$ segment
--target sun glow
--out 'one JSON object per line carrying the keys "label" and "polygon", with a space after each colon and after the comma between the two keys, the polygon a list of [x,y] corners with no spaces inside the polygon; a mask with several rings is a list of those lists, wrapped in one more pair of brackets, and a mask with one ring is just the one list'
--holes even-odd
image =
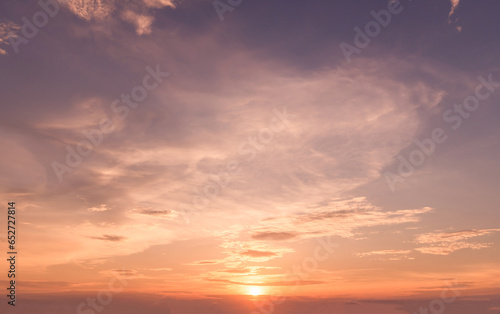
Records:
{"label": "sun glow", "polygon": [[260,287],[252,286],[253,287],[249,287],[248,292],[248,294],[254,296],[258,296],[262,294],[262,289]]}

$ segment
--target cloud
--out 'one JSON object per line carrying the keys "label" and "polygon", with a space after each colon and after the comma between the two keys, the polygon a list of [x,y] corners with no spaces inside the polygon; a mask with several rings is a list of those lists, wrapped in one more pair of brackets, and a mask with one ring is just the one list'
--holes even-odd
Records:
{"label": "cloud", "polygon": [[[268,241],[280,241],[279,245],[291,245],[285,240],[297,240],[330,234],[354,238],[358,228],[419,221],[424,210],[385,212],[363,200],[343,201],[335,198],[353,188],[377,178],[383,165],[406,144],[418,129],[420,106],[432,106],[440,100],[435,88],[407,86],[389,79],[393,61],[379,65],[359,59],[360,68],[330,69],[312,74],[296,73],[293,67],[263,60],[247,51],[236,51],[229,46],[222,48],[213,38],[205,36],[188,42],[190,46],[176,40],[183,55],[161,59],[163,69],[174,68],[178,74],[176,80],[155,90],[147,104],[132,112],[120,131],[107,135],[102,145],[73,173],[68,176],[63,185],[54,185],[50,195],[61,194],[58,198],[43,199],[43,194],[35,195],[29,200],[52,210],[51,217],[68,208],[75,208],[75,215],[60,215],[68,228],[51,235],[59,239],[68,239],[67,247],[62,245],[63,252],[51,255],[53,261],[69,255],[76,259],[118,256],[137,253],[155,245],[168,244],[172,241],[214,236],[214,228],[224,229],[237,224],[250,225],[245,231],[247,238],[230,238],[223,248],[229,257],[220,262],[226,268],[238,268],[244,262],[267,262],[293,252],[292,248],[263,245]],[[257,136],[273,117],[273,106],[281,110],[285,105],[294,117],[290,127],[275,136],[266,149],[256,151],[256,161],[244,165],[241,172],[231,177],[231,186],[223,191],[190,225],[180,221],[161,219],[170,216],[156,210],[192,203],[194,187],[204,188],[197,183],[207,179],[229,160],[246,161],[249,155],[239,153],[236,147],[250,136]],[[97,99],[83,102],[76,108],[64,106],[67,111],[60,113],[48,108],[28,134],[47,135],[42,143],[51,149],[41,154],[32,146],[28,156],[43,156],[36,165],[49,165],[54,160],[65,160],[64,145],[82,140],[81,129],[95,124],[109,108],[109,101],[92,93],[84,99]],[[75,194],[84,194],[90,205],[106,204],[106,208],[114,208],[97,215],[81,205],[81,201],[63,197],[69,192]],[[186,74],[170,60],[180,58],[193,69],[200,69],[200,75]],[[111,235],[127,235],[127,241],[115,241],[102,237],[88,238],[103,233]],[[112,90],[129,86],[119,77],[114,77]],[[275,253],[267,256],[253,256],[240,254],[251,250]],[[27,138],[12,138],[11,150],[26,142]],[[49,258],[33,249],[31,261]],[[51,201],[61,201],[60,207],[49,206]],[[16,168],[18,159],[4,164]],[[214,258],[208,255],[191,258],[197,260]],[[34,173],[35,167],[30,164],[28,174]],[[146,51],[152,50],[144,37]],[[108,97],[119,97],[119,93],[112,92]],[[42,218],[40,224],[52,224]],[[56,103],[68,104],[64,98]],[[113,49],[117,55],[124,49]],[[48,179],[30,181],[45,183]],[[96,86],[101,84],[97,76]]]}
{"label": "cloud", "polygon": [[138,209],[134,211],[140,214],[154,216],[164,216],[169,215],[173,213],[173,211],[169,210],[161,210],[149,208],[144,208],[146,209]]}
{"label": "cloud", "polygon": [[[9,39],[12,35],[13,38],[17,32],[21,27],[15,23],[11,21],[7,21],[5,22],[0,22],[0,45],[9,46],[10,46],[10,42]],[[6,55],[7,51],[4,49],[0,49],[0,55]]]}
{"label": "cloud", "polygon": [[88,208],[88,211],[93,212],[101,212],[110,210],[110,209],[106,204],[102,204],[97,207],[94,207]]}
{"label": "cloud", "polygon": [[185,264],[187,265],[191,265],[195,266],[202,265],[208,265],[217,264],[221,263],[221,261],[213,260],[202,260],[200,261],[196,261],[189,263]]}
{"label": "cloud", "polygon": [[248,250],[241,253],[239,254],[253,257],[270,257],[278,255],[277,253],[273,252],[264,251],[252,250]]}
{"label": "cloud", "polygon": [[169,7],[174,8],[176,7],[173,2],[172,0],[143,0],[146,5],[147,6],[153,8],[158,8]]}
{"label": "cloud", "polygon": [[417,237],[417,243],[426,243],[449,242],[455,242],[470,238],[487,235],[500,231],[500,229],[469,229],[465,230],[453,232],[431,233],[422,234]]}
{"label": "cloud", "polygon": [[101,240],[106,241],[110,241],[115,242],[122,241],[126,239],[126,237],[114,235],[104,235],[101,237],[90,237],[93,239]]}
{"label": "cloud", "polygon": [[415,242],[421,244],[429,244],[431,246],[416,248],[416,250],[424,254],[444,255],[448,255],[458,250],[469,248],[470,249],[478,250],[490,247],[493,244],[487,243],[472,243],[463,241],[468,239],[492,234],[500,231],[500,229],[471,229],[454,232],[428,233],[417,236],[417,237]]}
{"label": "cloud", "polygon": [[[236,281],[221,279],[207,279],[207,281],[216,282],[222,282],[239,285],[250,286],[295,286],[297,285],[297,281],[281,281],[259,282],[248,282]],[[323,284],[328,283],[324,281],[308,280],[301,280],[299,285],[314,285]]]}
{"label": "cloud", "polygon": [[238,236],[236,234],[232,237],[228,237],[220,246],[225,249],[224,252],[229,256],[222,260],[226,267],[234,268],[249,262],[264,262],[281,257],[286,253],[294,252],[292,249],[273,245],[260,241],[253,240],[247,241],[241,241],[237,240]]}
{"label": "cloud", "polygon": [[[127,211],[126,214],[127,217],[133,220],[137,220],[144,221],[144,223],[158,223],[159,220],[168,221],[176,220],[180,218],[180,213],[174,210],[157,208],[156,206],[138,206],[138,207]],[[159,205],[160,208],[164,206]]]}
{"label": "cloud", "polygon": [[471,243],[463,242],[451,243],[447,242],[445,243],[441,243],[437,246],[425,247],[416,248],[416,250],[423,254],[444,255],[448,255],[458,250],[465,249],[470,249],[477,250],[487,248],[492,246],[492,244],[486,243]]}
{"label": "cloud", "polygon": [[380,208],[373,205],[361,196],[360,198],[333,200],[326,205],[311,209],[304,213],[295,214],[287,216],[270,218],[263,220],[257,225],[252,228],[252,238],[259,240],[285,240],[293,238],[305,238],[318,237],[328,235],[335,235],[347,238],[355,238],[354,231],[360,228],[416,222],[420,221],[419,216],[433,210],[428,207],[418,209],[412,209],[392,211],[384,211]]}
{"label": "cloud", "polygon": [[174,8],[176,7],[172,1],[168,0],[151,0],[135,1],[129,0],[123,1],[107,0],[109,1],[99,0],[59,0],[64,5],[74,14],[80,18],[87,21],[102,21],[106,19],[114,17],[114,12],[118,12],[118,16],[124,21],[131,24],[135,27],[137,35],[142,35],[151,34],[151,27],[155,19],[153,15],[150,11],[152,9],[158,9],[167,7]]}
{"label": "cloud", "polygon": [[154,271],[165,271],[169,272],[173,270],[172,268],[141,268],[141,270]]}
{"label": "cloud", "polygon": [[147,15],[139,14],[130,10],[125,10],[127,11],[122,12],[121,17],[123,20],[128,22],[132,24],[136,27],[136,32],[138,35],[151,34],[151,26],[154,20],[154,17],[152,16]]}
{"label": "cloud", "polygon": [[129,277],[138,275],[138,271],[130,269],[116,269],[111,271],[121,276],[125,276]]}
{"label": "cloud", "polygon": [[21,27],[15,23],[11,21],[8,21],[4,22],[0,22],[0,43],[5,45],[11,33],[15,33],[17,30],[21,29]]}
{"label": "cloud", "polygon": [[[450,0],[451,2],[451,8],[448,17],[448,23],[450,24],[454,22],[457,23],[458,21],[458,19],[452,20],[452,17],[455,13],[460,3],[460,0]],[[463,29],[462,26],[456,25],[455,29],[456,28],[460,33]]]}
{"label": "cloud", "polygon": [[[210,272],[210,278],[217,278],[231,283],[235,283],[234,276],[247,276],[251,279],[256,273],[241,272],[249,262],[267,262],[274,259],[281,258],[287,253],[296,252],[290,246],[299,240],[333,235],[341,237],[355,239],[362,233],[361,228],[383,226],[417,222],[421,220],[420,216],[431,211],[431,208],[411,209],[392,211],[385,211],[369,202],[363,197],[351,198],[336,199],[314,206],[302,208],[302,212],[276,217],[265,218],[256,224],[222,232],[220,238],[224,241],[221,245],[227,255],[221,262],[227,269],[237,269],[237,271],[226,271]],[[408,259],[409,250],[386,250],[365,253],[361,256],[375,256],[379,259],[390,260]],[[274,275],[264,275],[259,278],[266,278],[266,285],[274,285],[273,280]],[[286,285],[286,283],[280,283],[276,285]]]}
{"label": "cloud", "polygon": [[109,0],[108,1],[102,0],[59,0],[60,3],[64,5],[74,14],[80,18],[87,21],[98,20],[102,20],[108,17],[115,9],[115,0]]}
{"label": "cloud", "polygon": [[411,251],[409,250],[381,250],[379,251],[374,251],[355,254],[360,257],[375,257],[376,259],[383,260],[395,261],[405,259],[414,259],[407,256]]}
{"label": "cloud", "polygon": [[[18,137],[9,127],[2,135],[8,138],[10,156],[5,159],[2,185],[4,194],[12,195],[11,188],[26,193],[12,196],[27,204],[29,200],[44,209],[26,208],[26,220],[34,223],[31,240],[26,242],[26,261],[40,266],[65,260],[104,257],[114,260],[136,260],[145,252],[158,252],[158,246],[169,246],[171,242],[206,237],[211,241],[164,252],[169,259],[141,258],[148,263],[163,263],[181,273],[174,263],[216,259],[223,253],[228,255],[223,261],[201,262],[185,269],[227,269],[229,274],[238,274],[245,262],[264,261],[285,267],[297,260],[312,242],[303,239],[332,234],[352,240],[367,235],[365,228],[383,233],[387,229],[412,226],[427,215],[425,209],[400,210],[399,204],[422,204],[422,200],[405,194],[387,196],[385,186],[377,187],[376,207],[366,200],[354,200],[351,205],[337,197],[348,195],[365,195],[352,190],[378,178],[382,167],[405,146],[409,144],[430,121],[423,121],[427,108],[439,108],[442,84],[454,85],[456,76],[444,70],[442,80],[413,55],[398,59],[398,49],[386,62],[374,60],[379,50],[374,47],[346,68],[333,60],[321,65],[321,70],[311,69],[302,58],[286,64],[284,55],[293,51],[306,55],[308,47],[297,43],[298,37],[281,36],[275,56],[261,41],[266,32],[246,33],[244,19],[232,27],[212,23],[214,13],[204,16],[204,6],[169,21],[169,14],[156,14],[156,21],[142,26],[142,33],[152,31],[161,41],[149,36],[136,37],[138,24],[126,24],[126,32],[109,29],[112,40],[103,40],[94,28],[125,26],[121,16],[128,10],[136,16],[152,17],[154,12],[130,5],[128,1],[106,1],[114,6],[101,17],[90,5],[83,17],[64,12],[34,45],[32,53],[47,54],[43,66],[11,68],[11,62],[5,65],[18,79],[6,80],[6,91],[10,96],[5,99],[6,120],[24,133]],[[80,127],[95,127],[102,115],[110,114],[110,102],[141,82],[144,66],[157,64],[176,75],[162,85],[120,125],[119,131],[106,135],[103,143],[60,185],[52,184],[50,164],[53,160],[64,162],[66,154],[64,146],[82,140]],[[231,185],[187,224],[182,220],[167,220],[178,204],[189,204],[205,187],[199,183],[224,168],[226,161],[232,159],[242,162],[241,172],[231,176]],[[284,108],[294,115],[290,125],[261,150],[254,149],[256,156],[252,163],[246,163],[247,154],[241,156],[237,149],[239,143],[267,128],[274,108]],[[242,232],[224,242],[224,252],[216,246],[225,240],[214,236],[216,228],[225,229],[237,224],[243,225]],[[104,103],[97,115],[94,106],[71,107],[71,101],[78,97],[102,99]],[[366,252],[376,247],[358,249],[369,241],[341,240],[352,245],[352,252]],[[102,234],[127,236],[125,241],[104,240]],[[136,0],[152,9],[167,2]],[[313,52],[331,54],[338,49],[321,46]],[[43,176],[22,183],[22,179],[33,175],[40,167]],[[63,38],[74,35],[74,27],[89,38]],[[8,82],[22,82],[22,87],[33,92],[18,94],[19,86]],[[73,197],[81,193],[89,200],[83,204]],[[68,14],[77,22],[65,29]],[[96,212],[87,208],[102,208],[100,204],[113,209]],[[337,265],[336,261],[318,265],[321,269]],[[57,69],[57,75],[47,76],[46,69]],[[391,254],[374,253],[371,257],[391,257]],[[61,36],[44,43],[45,35]],[[49,261],[46,252],[56,243]],[[206,17],[192,24],[192,16]],[[45,128],[31,121],[43,120]],[[314,44],[316,36],[304,36]],[[226,40],[241,35],[241,41]],[[19,147],[27,149],[23,154],[18,154]],[[433,198],[428,203],[439,204]]]}
{"label": "cloud", "polygon": [[229,268],[227,269],[219,270],[218,272],[228,273],[241,274],[246,274],[250,273],[251,270],[248,268]]}
{"label": "cloud", "polygon": [[135,269],[127,269],[123,268],[121,269],[110,269],[99,271],[100,274],[107,277],[117,278],[126,277],[122,279],[128,280],[143,278],[149,278]]}
{"label": "cloud", "polygon": [[[279,64],[263,62],[245,51],[236,54],[229,46],[223,49],[208,37],[201,42],[194,39],[189,48],[181,42],[179,49],[187,52],[181,57],[195,69],[201,69],[229,74],[230,78],[216,76],[210,79],[191,75],[187,77],[167,58],[161,68],[167,70],[171,65],[179,73],[177,79],[155,90],[147,105],[141,106],[130,115],[118,132],[107,135],[103,144],[66,179],[63,185],[55,185],[52,193],[84,194],[90,205],[106,204],[111,210],[98,215],[81,207],[81,200],[71,200],[60,196],[61,208],[56,208],[37,194],[30,201],[52,209],[51,216],[67,208],[75,208],[75,215],[61,215],[67,228],[48,236],[66,240],[63,252],[48,256],[39,250],[30,250],[30,260],[45,264],[56,263],[64,256],[71,254],[73,259],[105,258],[137,253],[155,245],[168,244],[174,240],[213,237],[218,230],[241,224],[247,237],[228,239],[223,248],[227,258],[220,261],[224,268],[242,268],[242,263],[261,263],[288,256],[295,252],[287,241],[331,234],[355,238],[354,230],[360,227],[419,221],[421,211],[415,210],[384,213],[364,200],[335,198],[353,188],[377,178],[383,165],[406,144],[417,129],[419,119],[415,110],[421,106],[432,106],[440,99],[434,88],[407,88],[400,83],[388,80],[391,64],[378,65],[359,60],[360,68],[371,68],[370,76],[356,68],[323,71],[313,75],[292,75]],[[258,151],[254,162],[245,164],[241,172],[231,177],[231,185],[189,224],[153,211],[192,203],[194,187],[208,178],[230,159],[245,162],[248,156],[238,153],[237,146],[250,136],[257,136],[273,117],[273,106],[281,110],[285,105],[294,118],[289,128],[278,134],[265,149]],[[62,113],[49,112],[35,121],[34,133],[47,134],[49,139],[42,142],[52,149],[36,165],[48,165],[55,160],[65,160],[64,144],[82,140],[81,130],[92,126],[104,116],[110,101],[92,94]],[[271,252],[275,255],[257,257],[239,254],[250,250]],[[105,233],[111,235],[127,235],[126,241],[112,241],[108,238],[93,237]],[[13,137],[8,139],[11,151],[27,141]],[[21,154],[16,154],[16,159],[3,164],[11,168],[18,167]],[[30,166],[26,174],[35,174],[36,167],[23,161],[23,167]],[[279,241],[283,247],[263,245],[269,241]],[[121,78],[116,78],[113,86],[122,88]],[[212,259],[211,255],[192,257],[197,260]],[[42,155],[32,148],[29,157]],[[45,178],[26,182],[46,182]],[[149,209],[141,214],[137,209]],[[224,61],[212,58],[219,55]],[[201,56],[198,51],[209,51]]]}
{"label": "cloud", "polygon": [[296,237],[299,235],[295,232],[272,232],[269,231],[265,232],[257,232],[253,234],[252,233],[252,238],[259,240],[273,240],[277,241],[284,240],[288,240]]}
{"label": "cloud", "polygon": [[449,17],[451,17],[455,12],[460,2],[460,0],[450,0],[451,4],[451,9],[449,13]]}

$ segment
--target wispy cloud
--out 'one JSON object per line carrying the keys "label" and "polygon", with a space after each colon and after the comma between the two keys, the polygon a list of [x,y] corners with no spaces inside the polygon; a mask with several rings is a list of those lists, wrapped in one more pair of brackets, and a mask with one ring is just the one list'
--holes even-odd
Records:
{"label": "wispy cloud", "polygon": [[463,241],[468,239],[492,234],[500,231],[500,229],[471,229],[469,230],[465,230],[454,232],[428,233],[419,235],[416,239],[416,242],[420,244],[429,244],[429,246],[417,248],[415,249],[418,251],[425,254],[444,255],[448,255],[458,250],[470,248],[469,249],[479,250],[490,247],[493,244],[487,243],[474,243]]}
{"label": "wispy cloud", "polygon": [[420,220],[420,216],[432,210],[428,206],[420,209],[413,209],[393,211],[384,211],[380,208],[369,203],[366,199],[361,197],[353,199],[332,201],[328,205],[314,209],[310,209],[305,213],[294,214],[289,216],[271,218],[263,220],[256,226],[252,228],[252,238],[259,240],[286,240],[298,238],[305,238],[318,237],[328,235],[336,235],[342,237],[351,238],[355,237],[354,230],[365,227],[370,227],[417,222]]}
{"label": "wispy cloud", "polygon": [[450,0],[451,4],[451,9],[449,13],[449,17],[451,17],[455,12],[459,4],[460,4],[460,0]]}
{"label": "wispy cloud", "polygon": [[[236,281],[220,279],[207,279],[207,281],[222,282],[239,285],[254,286],[296,286],[298,282],[294,281],[282,281],[260,282],[250,282]],[[303,280],[299,283],[302,285],[315,285],[328,283],[324,281],[307,280]]]}
{"label": "wispy cloud", "polygon": [[126,239],[127,238],[123,236],[113,235],[104,235],[100,237],[90,237],[93,239],[101,240],[106,241],[110,241],[115,242],[122,241]]}
{"label": "wispy cloud", "polygon": [[149,208],[141,208],[134,211],[140,214],[154,216],[163,216],[170,215],[174,212],[170,210],[155,209]]}
{"label": "wispy cloud", "polygon": [[[450,0],[451,2],[451,8],[448,17],[448,23],[450,24],[459,22],[458,21],[458,19],[454,19],[453,21],[452,17],[455,13],[460,3],[460,0]],[[460,32],[463,30],[462,26],[458,25],[457,24],[455,28]]]}
{"label": "wispy cloud", "polygon": [[101,212],[110,210],[110,208],[105,204],[101,204],[101,205],[93,207],[88,208],[88,211],[93,212]]}
{"label": "wispy cloud", "polygon": [[[7,21],[5,22],[0,22],[0,45],[6,46],[10,46],[10,42],[9,38],[12,36],[15,37],[15,35],[21,28],[21,26],[20,26],[15,23],[11,21]],[[7,51],[4,49],[0,48],[0,55],[6,55]]]}
{"label": "wispy cloud", "polygon": [[379,251],[373,251],[361,253],[358,253],[357,256],[362,257],[374,257],[378,259],[387,260],[395,260],[410,259],[414,259],[407,256],[411,253],[411,250],[381,250]]}
{"label": "wispy cloud", "polygon": [[142,35],[151,34],[151,27],[155,19],[151,10],[168,7],[175,8],[175,4],[169,0],[150,0],[134,1],[128,0],[124,1],[108,0],[110,1],[98,0],[59,0],[61,4],[65,5],[70,11],[80,18],[87,21],[102,21],[109,18],[114,18],[116,11],[119,17],[124,21],[133,25],[138,35]]}
{"label": "wispy cloud", "polygon": [[143,0],[147,7],[155,8],[170,7],[175,8],[175,5],[173,1],[171,0]]}
{"label": "wispy cloud", "polygon": [[[363,228],[385,226],[420,222],[421,216],[433,210],[429,208],[413,209],[393,211],[385,211],[369,202],[364,197],[356,198],[338,199],[319,205],[303,208],[301,212],[282,216],[263,219],[251,226],[236,228],[221,233],[220,238],[224,242],[220,245],[228,256],[218,261],[224,266],[224,270],[212,271],[206,274],[209,278],[233,284],[239,284],[243,280],[234,280],[243,277],[254,283],[257,277],[263,285],[271,286],[276,285],[289,285],[285,282],[276,283],[276,274],[259,275],[254,271],[248,273],[248,263],[255,262],[261,263],[285,257],[285,253],[292,255],[296,250],[290,246],[300,240],[315,238],[326,236],[336,236],[348,239],[359,239],[364,233]],[[363,253],[358,256],[375,256],[379,259],[390,260],[412,259],[408,256],[410,250],[385,250]]]}
{"label": "wispy cloud", "polygon": [[287,240],[292,239],[298,236],[299,234],[295,232],[277,232],[267,231],[264,231],[260,232],[256,232],[252,234],[252,238],[258,240],[276,240],[274,241]]}
{"label": "wispy cloud", "polygon": [[116,270],[111,270],[115,273],[116,273],[121,276],[126,276],[130,277],[135,276],[138,274],[138,271],[131,269],[114,269]]}
{"label": "wispy cloud", "polygon": [[190,263],[185,264],[187,265],[191,265],[195,266],[202,265],[210,265],[217,264],[221,263],[221,261],[215,260],[202,260],[200,261],[194,261]]}
{"label": "wispy cloud", "polygon": [[278,255],[276,252],[266,251],[251,250],[247,250],[247,251],[242,252],[239,254],[253,257],[272,257]]}
{"label": "wispy cloud", "polygon": [[154,20],[154,17],[152,16],[141,14],[135,12],[130,10],[127,10],[121,13],[121,17],[123,20],[128,22],[134,25],[136,29],[136,32],[138,35],[151,34],[152,30],[151,31],[151,26]]}
{"label": "wispy cloud", "polygon": [[463,249],[470,249],[477,250],[487,248],[493,244],[485,243],[476,243],[458,242],[456,243],[444,242],[436,245],[437,246],[424,247],[416,248],[416,250],[424,254],[443,255],[448,255],[456,251]]}
{"label": "wispy cloud", "polygon": [[469,230],[464,230],[453,232],[430,233],[422,234],[417,237],[417,242],[422,243],[452,242],[455,242],[470,238],[487,235],[500,231],[500,229],[467,229]]}
{"label": "wispy cloud", "polygon": [[108,17],[115,9],[115,0],[104,1],[106,0],[59,0],[60,3],[64,5],[73,13],[80,18],[87,21],[96,20],[102,20]]}
{"label": "wispy cloud", "polygon": [[158,272],[162,271],[162,272],[164,271],[169,272],[173,270],[172,268],[141,268],[141,270],[152,271],[160,271]]}

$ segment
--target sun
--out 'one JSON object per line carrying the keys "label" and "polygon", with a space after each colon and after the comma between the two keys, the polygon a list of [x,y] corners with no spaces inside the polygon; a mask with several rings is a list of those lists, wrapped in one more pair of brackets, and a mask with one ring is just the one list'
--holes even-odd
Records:
{"label": "sun", "polygon": [[249,295],[256,296],[258,296],[262,294],[262,289],[260,287],[254,286],[250,286],[252,287],[249,287],[248,291]]}

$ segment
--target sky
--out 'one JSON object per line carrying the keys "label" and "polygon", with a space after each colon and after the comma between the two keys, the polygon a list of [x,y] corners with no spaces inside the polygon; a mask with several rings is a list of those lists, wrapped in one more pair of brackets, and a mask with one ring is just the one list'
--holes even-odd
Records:
{"label": "sky", "polygon": [[[500,56],[498,0],[339,1],[254,0],[31,0],[0,2],[0,148],[1,250],[0,285],[4,292],[15,291],[15,307],[5,292],[0,301],[1,313],[139,313],[206,314],[457,313],[500,314],[500,197],[498,193],[500,145]],[[8,202],[15,202],[15,290],[11,287],[8,233]]]}

